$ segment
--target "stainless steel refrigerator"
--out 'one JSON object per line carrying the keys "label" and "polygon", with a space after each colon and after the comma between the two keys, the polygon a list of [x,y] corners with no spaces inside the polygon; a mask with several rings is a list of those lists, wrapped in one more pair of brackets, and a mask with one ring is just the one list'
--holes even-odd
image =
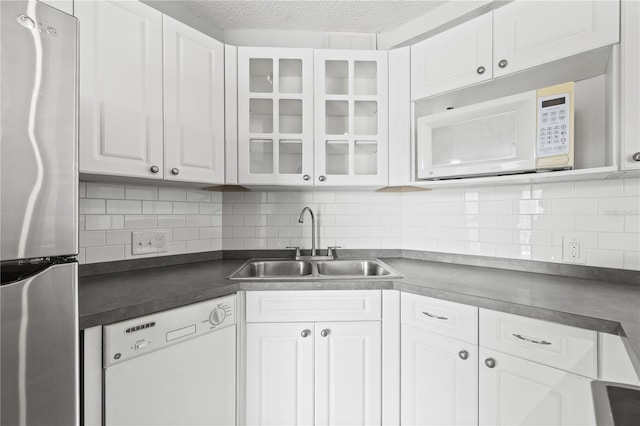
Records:
{"label": "stainless steel refrigerator", "polygon": [[1,40],[0,95],[0,241],[0,425],[78,425],[79,400],[78,381],[77,255],[78,251],[77,225],[78,183],[77,148],[77,23],[75,18],[36,1],[0,1],[0,36]]}

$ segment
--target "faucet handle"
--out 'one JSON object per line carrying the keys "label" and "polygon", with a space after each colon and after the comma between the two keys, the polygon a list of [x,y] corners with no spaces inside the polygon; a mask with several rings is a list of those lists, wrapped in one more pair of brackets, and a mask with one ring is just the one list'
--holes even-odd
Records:
{"label": "faucet handle", "polygon": [[286,246],[287,249],[295,249],[295,256],[296,258],[300,257],[301,253],[300,252],[300,247],[298,246]]}
{"label": "faucet handle", "polygon": [[339,248],[343,248],[340,246],[328,246],[328,256],[332,257],[332,258],[336,257],[334,254],[335,250]]}

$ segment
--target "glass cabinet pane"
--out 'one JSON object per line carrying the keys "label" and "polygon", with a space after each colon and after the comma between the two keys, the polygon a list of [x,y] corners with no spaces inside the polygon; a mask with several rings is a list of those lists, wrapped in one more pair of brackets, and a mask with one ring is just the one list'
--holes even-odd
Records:
{"label": "glass cabinet pane", "polygon": [[250,164],[249,171],[253,174],[269,174],[273,173],[273,141],[265,139],[250,139]]}
{"label": "glass cabinet pane", "polygon": [[326,101],[325,108],[325,114],[326,134],[332,134],[347,135],[349,132],[349,108],[348,101]]}
{"label": "glass cabinet pane", "polygon": [[298,134],[302,133],[302,116],[303,112],[302,107],[302,100],[288,99],[281,99],[279,102],[279,132],[282,133]]}
{"label": "glass cabinet pane", "polygon": [[273,133],[273,100],[269,99],[250,99],[250,133]]}
{"label": "glass cabinet pane", "polygon": [[295,140],[279,140],[279,174],[302,174],[302,140],[297,139]]}
{"label": "glass cabinet pane", "polygon": [[250,79],[250,92],[257,93],[273,93],[273,59],[259,58],[260,59],[251,58],[249,67]]}
{"label": "glass cabinet pane", "polygon": [[377,63],[374,61],[354,61],[354,93],[357,95],[377,95]]}
{"label": "glass cabinet pane", "polygon": [[378,125],[377,102],[373,101],[355,101],[354,106],[355,113],[354,116],[354,130],[355,134],[364,135],[376,135],[378,132]]}
{"label": "glass cabinet pane", "polygon": [[326,94],[348,94],[348,61],[332,60],[327,60],[325,63],[325,86]]}
{"label": "glass cabinet pane", "polygon": [[279,59],[279,93],[302,93],[302,83],[303,79],[302,70],[302,60],[298,59]]}
{"label": "glass cabinet pane", "polygon": [[326,142],[326,174],[331,175],[345,175],[349,174],[349,145],[348,141],[328,140]]}
{"label": "glass cabinet pane", "polygon": [[377,156],[378,147],[376,141],[355,141],[354,146],[354,173],[357,175],[373,175],[377,174],[378,157]]}

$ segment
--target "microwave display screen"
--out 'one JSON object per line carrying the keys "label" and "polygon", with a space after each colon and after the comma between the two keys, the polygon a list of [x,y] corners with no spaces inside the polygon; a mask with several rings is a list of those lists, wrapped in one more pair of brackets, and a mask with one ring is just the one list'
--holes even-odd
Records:
{"label": "microwave display screen", "polygon": [[565,104],[567,98],[563,97],[559,97],[561,98],[552,99],[544,101],[542,101],[542,108],[559,105],[564,104]]}

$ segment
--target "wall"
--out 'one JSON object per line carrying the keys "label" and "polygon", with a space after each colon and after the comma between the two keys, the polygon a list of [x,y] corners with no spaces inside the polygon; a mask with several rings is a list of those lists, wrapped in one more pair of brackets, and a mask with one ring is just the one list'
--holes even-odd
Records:
{"label": "wall", "polygon": [[[222,194],[214,192],[161,186],[147,186],[123,184],[80,182],[79,193],[79,238],[80,244],[79,263],[92,263],[146,257],[218,250],[222,249]],[[131,257],[131,230],[150,230],[153,229],[168,230],[168,252]]]}
{"label": "wall", "polygon": [[305,205],[314,209],[319,230],[318,248],[337,245],[347,248],[399,248],[557,262],[562,262],[562,237],[576,235],[586,241],[587,265],[640,270],[640,180],[627,179],[442,190],[399,194],[358,191],[233,192],[221,193],[165,187],[81,182],[80,209],[80,262],[87,263],[131,258],[131,229],[165,229],[169,231],[169,254],[226,249],[281,249],[287,246],[310,248],[311,229],[309,215],[305,215],[303,224],[298,223],[299,213]]}

